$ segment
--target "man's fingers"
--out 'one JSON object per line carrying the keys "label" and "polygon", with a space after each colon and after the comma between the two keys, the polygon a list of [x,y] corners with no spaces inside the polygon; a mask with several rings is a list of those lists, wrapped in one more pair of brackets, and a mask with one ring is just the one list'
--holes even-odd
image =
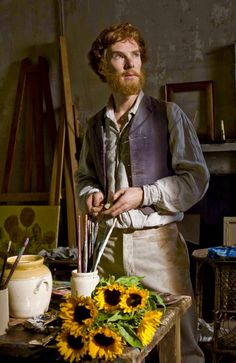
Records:
{"label": "man's fingers", "polygon": [[86,201],[86,203],[88,211],[90,211],[92,207],[93,203],[93,195],[91,195],[93,194],[89,195]]}
{"label": "man's fingers", "polygon": [[117,200],[118,199],[123,195],[125,194],[125,189],[122,189],[118,190],[115,194],[114,192],[113,198],[113,202],[116,202]]}
{"label": "man's fingers", "polygon": [[97,192],[89,195],[86,201],[86,202],[88,213],[94,216],[96,216],[100,213],[104,206],[103,203],[104,198],[103,193],[99,192]]}
{"label": "man's fingers", "polygon": [[102,212],[102,214],[108,216],[115,217],[122,213],[126,212],[132,209],[134,209],[138,207],[142,201],[143,197],[143,192],[142,188],[138,187],[134,187],[130,188],[123,188],[117,191],[113,196],[113,205],[110,207],[106,208],[107,210]]}
{"label": "man's fingers", "polygon": [[112,206],[112,207],[102,212],[103,215],[109,215],[113,217],[115,217],[120,214],[129,210],[129,206],[128,205],[125,201],[119,200]]}
{"label": "man's fingers", "polygon": [[103,200],[104,199],[102,194],[100,193],[97,193],[93,194],[93,206],[97,206],[96,207],[100,205],[101,205],[101,204]]}

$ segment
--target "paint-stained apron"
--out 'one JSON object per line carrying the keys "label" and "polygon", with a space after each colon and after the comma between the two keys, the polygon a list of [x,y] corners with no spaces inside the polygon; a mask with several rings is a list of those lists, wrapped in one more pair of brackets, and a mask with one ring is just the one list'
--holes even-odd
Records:
{"label": "paint-stained apron", "polygon": [[[193,303],[190,309],[186,312],[181,320],[181,347],[182,363],[204,363],[204,356],[196,340],[197,327],[196,310],[194,301],[189,269],[189,257],[186,244],[182,236],[179,232],[176,223],[172,223],[168,225],[156,228],[148,228],[141,230],[121,229],[114,229],[109,241],[105,249],[99,265],[99,273],[104,276],[113,275],[117,277],[125,275],[134,275],[144,277],[142,281],[143,285],[147,288],[159,292],[170,293],[174,295],[189,295],[193,298]],[[166,354],[166,363],[173,363],[173,355],[168,357],[168,348]],[[98,239],[103,237],[104,231],[100,229]]]}

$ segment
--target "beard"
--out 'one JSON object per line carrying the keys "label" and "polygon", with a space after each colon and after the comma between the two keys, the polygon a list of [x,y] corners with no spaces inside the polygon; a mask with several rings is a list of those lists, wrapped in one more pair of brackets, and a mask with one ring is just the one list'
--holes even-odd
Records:
{"label": "beard", "polygon": [[122,74],[118,73],[106,73],[106,80],[108,84],[111,88],[113,92],[117,93],[121,93],[126,96],[129,96],[134,95],[139,93],[143,87],[145,79],[145,75],[142,69],[140,74],[139,74],[133,71],[132,70],[132,74],[135,74],[135,78],[131,80],[126,80],[121,77],[123,77],[128,74],[130,74],[130,71],[123,72]]}

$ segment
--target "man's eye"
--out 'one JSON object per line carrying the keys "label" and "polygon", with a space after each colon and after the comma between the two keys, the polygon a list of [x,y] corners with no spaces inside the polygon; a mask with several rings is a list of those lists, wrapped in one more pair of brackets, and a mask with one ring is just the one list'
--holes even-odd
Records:
{"label": "man's eye", "polygon": [[113,59],[115,59],[115,60],[123,58],[123,55],[121,54],[113,54]]}

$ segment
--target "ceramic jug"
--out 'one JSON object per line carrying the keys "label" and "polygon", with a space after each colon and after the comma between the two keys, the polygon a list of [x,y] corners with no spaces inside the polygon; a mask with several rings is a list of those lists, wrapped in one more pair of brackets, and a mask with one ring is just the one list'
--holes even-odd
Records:
{"label": "ceramic jug", "polygon": [[[42,314],[48,310],[52,291],[52,275],[48,267],[44,263],[44,257],[37,255],[23,255],[20,259],[18,264],[8,284],[9,302],[9,313],[11,317],[20,318],[30,318]],[[7,264],[7,268],[4,275],[6,278],[17,256],[8,257]]]}

